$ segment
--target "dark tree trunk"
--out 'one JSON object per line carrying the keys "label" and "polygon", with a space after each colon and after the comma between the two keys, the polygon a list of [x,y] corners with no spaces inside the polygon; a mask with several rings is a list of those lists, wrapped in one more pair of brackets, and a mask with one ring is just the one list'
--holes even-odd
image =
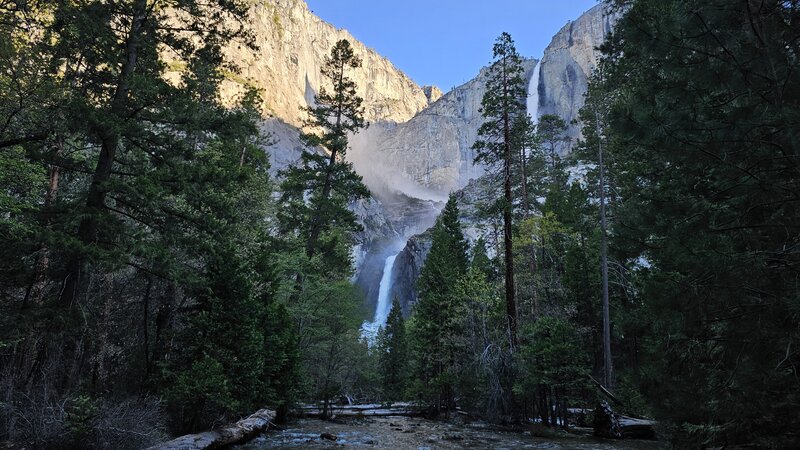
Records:
{"label": "dark tree trunk", "polygon": [[600,213],[601,235],[601,265],[602,287],[603,331],[603,350],[604,372],[604,383],[609,389],[613,389],[614,383],[610,339],[610,322],[608,280],[607,241],[605,185],[605,172],[603,156],[602,140],[600,134],[600,128],[599,119],[596,115],[596,127],[598,135],[599,188],[600,192]]}
{"label": "dark tree trunk", "polygon": [[505,290],[507,317],[510,336],[510,346],[512,353],[517,345],[517,308],[515,296],[514,269],[513,257],[512,214],[513,199],[511,185],[511,162],[512,157],[510,141],[510,119],[507,112],[504,118],[504,141],[505,154],[504,177],[504,193],[505,203],[503,212],[504,232],[505,268]]}
{"label": "dark tree trunk", "polygon": [[[98,132],[101,143],[101,149],[85,204],[86,208],[86,214],[79,224],[77,235],[78,239],[84,244],[90,244],[95,242],[98,224],[97,218],[104,210],[107,191],[106,184],[110,178],[113,166],[115,154],[120,141],[119,132],[109,127]],[[146,0],[137,0],[134,6],[134,11],[130,31],[126,40],[126,59],[122,65],[116,88],[110,106],[110,115],[118,119],[125,119],[132,75],[136,68],[141,37],[148,12]],[[72,256],[67,265],[67,271],[60,300],[62,305],[68,307],[73,304],[81,285],[81,277],[85,261],[84,257],[79,253]]]}

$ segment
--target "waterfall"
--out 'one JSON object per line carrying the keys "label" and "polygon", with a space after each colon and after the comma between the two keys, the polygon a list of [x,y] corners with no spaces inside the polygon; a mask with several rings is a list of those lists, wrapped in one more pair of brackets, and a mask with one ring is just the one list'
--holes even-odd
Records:
{"label": "waterfall", "polygon": [[394,253],[386,258],[382,275],[379,286],[378,300],[373,321],[362,324],[362,335],[367,338],[370,343],[373,343],[379,329],[385,325],[392,306],[392,299],[391,295],[392,283],[391,275],[395,260],[399,253]]}
{"label": "waterfall", "polygon": [[533,124],[538,124],[539,97],[539,90],[538,88],[539,84],[541,60],[537,62],[528,86],[527,103],[527,112],[531,117]]}

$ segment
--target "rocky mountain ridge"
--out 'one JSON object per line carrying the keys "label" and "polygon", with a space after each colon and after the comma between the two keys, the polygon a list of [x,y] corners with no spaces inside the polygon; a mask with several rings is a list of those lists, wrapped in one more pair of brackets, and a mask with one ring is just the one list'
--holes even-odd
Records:
{"label": "rocky mountain ridge", "polygon": [[356,83],[359,95],[364,98],[365,118],[369,121],[405,122],[429,105],[429,97],[423,89],[385,58],[353,37],[347,30],[337,28],[314,15],[303,0],[260,0],[255,2],[249,13],[247,24],[253,32],[259,50],[254,52],[236,43],[231,43],[225,50],[226,57],[241,67],[241,73],[229,76],[222,93],[227,98],[235,96],[244,85],[257,87],[263,91],[264,111],[272,118],[276,118],[299,128],[306,116],[301,107],[311,104],[314,96],[324,84],[320,70],[333,45],[340,39],[347,39],[352,45],[354,52],[362,61],[362,66],[351,71],[349,75]]}
{"label": "rocky mountain ridge", "polygon": [[[331,47],[338,39],[349,39],[363,66],[350,74],[364,100],[366,119],[371,122],[370,127],[351,137],[351,148],[347,156],[373,193],[374,198],[352,206],[364,224],[364,231],[358,235],[354,258],[356,265],[355,279],[367,295],[367,309],[375,303],[384,260],[400,251],[392,271],[392,282],[406,312],[415,299],[415,281],[427,250],[424,234],[413,238],[432,224],[448,193],[462,188],[485,172],[483,167],[473,165],[474,154],[471,149],[481,122],[480,103],[485,91],[486,67],[474,79],[444,94],[434,86],[420,87],[385,58],[356,40],[345,30],[339,29],[315,17],[303,0],[259,0],[252,9],[248,18],[260,50],[257,54],[233,44],[226,50],[227,56],[242,67],[241,73],[229,76],[222,93],[225,98],[234,98],[246,85],[261,88],[266,115],[261,128],[271,134],[276,143],[268,148],[274,172],[297,161],[304,148],[297,133],[305,117],[303,107],[310,104],[324,82],[319,72]],[[597,48],[617,18],[599,4],[557,32],[540,61],[524,59],[524,78],[530,81],[539,62],[539,76],[528,94],[537,96],[538,114],[557,114],[569,121],[577,117],[598,52]],[[466,223],[471,238],[480,234],[480,227],[474,223]],[[575,139],[579,134],[574,125],[569,132]]]}
{"label": "rocky mountain ridge", "polygon": [[[473,165],[475,154],[471,148],[477,137],[477,131],[483,121],[480,111],[481,101],[486,90],[485,85],[488,68],[484,67],[475,78],[443,95],[429,106],[404,123],[377,123],[354,137],[349,157],[358,172],[364,176],[368,184],[386,183],[391,187],[417,191],[417,195],[428,195],[439,200],[446,199],[447,194],[466,185],[468,181],[483,175],[484,167]],[[523,63],[525,83],[531,78],[537,61],[533,59],[525,59]]]}
{"label": "rocky mountain ridge", "polygon": [[560,115],[569,125],[568,133],[574,142],[580,135],[580,127],[572,122],[578,118],[578,113],[584,102],[584,95],[588,87],[588,82],[600,53],[598,49],[621,15],[617,12],[613,11],[607,5],[600,3],[587,11],[575,20],[569,22],[556,33],[544,52],[541,63],[540,82],[538,88],[540,115],[547,114]]}

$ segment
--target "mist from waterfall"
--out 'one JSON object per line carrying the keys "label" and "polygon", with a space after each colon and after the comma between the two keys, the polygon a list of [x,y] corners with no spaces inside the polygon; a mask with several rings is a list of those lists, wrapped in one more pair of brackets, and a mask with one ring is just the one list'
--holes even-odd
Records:
{"label": "mist from waterfall", "polygon": [[541,60],[537,62],[530,80],[527,91],[527,111],[531,118],[534,125],[538,123],[539,97],[539,89],[538,89],[540,77]]}
{"label": "mist from waterfall", "polygon": [[393,253],[386,258],[384,265],[383,273],[380,281],[378,297],[374,318],[372,322],[364,322],[362,326],[362,335],[366,337],[369,343],[373,344],[380,328],[385,326],[392,304],[391,289],[392,291],[392,270],[398,253]]}

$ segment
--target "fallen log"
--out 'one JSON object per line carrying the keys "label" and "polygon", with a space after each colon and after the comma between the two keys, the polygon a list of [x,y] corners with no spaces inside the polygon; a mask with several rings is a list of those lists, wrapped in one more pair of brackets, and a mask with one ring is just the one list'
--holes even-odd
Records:
{"label": "fallen log", "polygon": [[267,409],[262,409],[242,420],[215,430],[194,434],[182,436],[167,442],[162,443],[149,448],[146,450],[204,450],[216,449],[238,443],[246,442],[268,428],[275,416],[275,412]]}
{"label": "fallen log", "polygon": [[[398,402],[388,406],[384,404],[365,404],[343,405],[331,405],[328,412],[329,416],[342,417],[364,417],[368,416],[375,417],[401,416],[414,417],[425,416],[425,411],[415,407],[414,404],[406,402]],[[311,417],[321,417],[323,409],[316,405],[302,405],[301,409],[304,415]]]}
{"label": "fallen log", "polygon": [[656,439],[655,427],[658,422],[651,420],[641,419],[619,415],[619,424],[624,438],[635,439]]}
{"label": "fallen log", "polygon": [[622,438],[641,439],[656,439],[655,427],[657,422],[652,420],[636,418],[622,415],[615,413],[606,401],[600,401],[593,411],[594,419],[593,427],[595,436],[618,439]]}

